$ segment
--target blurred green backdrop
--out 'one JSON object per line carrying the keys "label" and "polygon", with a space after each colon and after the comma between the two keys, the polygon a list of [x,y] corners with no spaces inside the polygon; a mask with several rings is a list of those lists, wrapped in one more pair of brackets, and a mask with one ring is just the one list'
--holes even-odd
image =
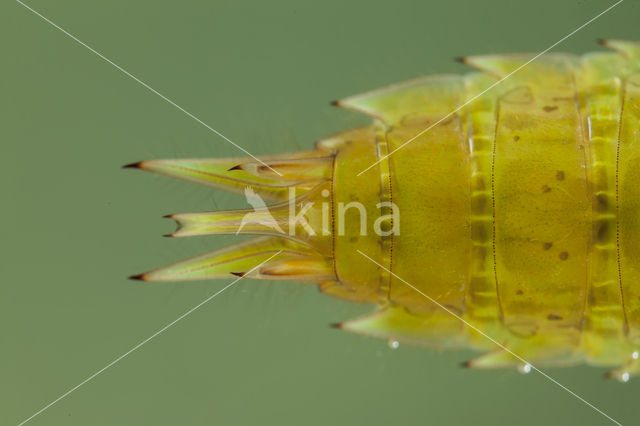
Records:
{"label": "blurred green backdrop", "polygon": [[[226,244],[234,238],[162,239],[174,227],[162,214],[245,206],[239,197],[119,167],[125,163],[150,158],[239,156],[238,150],[20,5],[8,0],[0,5],[0,41],[4,55],[0,70],[1,218],[0,355],[0,425],[17,424],[229,282],[145,283],[128,281],[127,276]],[[425,74],[467,71],[451,59],[464,54],[541,51],[613,3],[600,0],[563,1],[323,1],[57,1],[31,0],[27,4],[256,155],[308,148],[317,138],[368,121],[357,114],[329,107],[331,100]],[[32,420],[33,425],[207,425],[570,424],[605,425],[608,420],[538,374],[524,376],[512,371],[468,371],[457,366],[472,353],[442,353],[407,347],[392,351],[385,342],[331,330],[327,325],[371,310],[320,295],[313,287],[297,283],[267,283],[246,280],[229,290]],[[548,370],[552,376],[624,424],[638,424],[640,379],[625,385],[603,379],[603,369],[582,367]],[[596,37],[638,39],[639,3],[628,0],[555,49],[579,53],[597,49]]]}

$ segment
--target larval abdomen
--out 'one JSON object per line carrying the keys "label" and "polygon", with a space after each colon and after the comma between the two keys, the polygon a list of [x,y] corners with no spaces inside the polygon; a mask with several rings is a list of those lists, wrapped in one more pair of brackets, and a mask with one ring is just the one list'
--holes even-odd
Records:
{"label": "larval abdomen", "polygon": [[[370,316],[342,323],[341,328],[389,339],[440,347],[468,346],[490,351],[467,364],[473,367],[521,366],[523,359],[541,365],[564,365],[579,362],[622,366],[610,374],[623,380],[640,371],[640,212],[640,44],[616,41],[606,43],[616,51],[584,55],[547,54],[529,63],[530,55],[473,56],[462,60],[479,71],[465,76],[434,76],[347,98],[336,104],[372,115],[373,125],[345,132],[318,142],[314,151],[265,158],[263,166],[251,159],[151,161],[135,164],[141,168],[235,191],[249,185],[265,198],[285,202],[288,189],[295,189],[296,204],[317,203],[309,211],[309,226],[286,225],[291,211],[282,203],[269,208],[281,227],[278,231],[256,224],[242,232],[265,235],[258,239],[137,276],[146,280],[220,278],[232,273],[260,279],[298,279],[317,283],[322,292],[348,300],[378,304],[381,308]],[[175,236],[228,233],[237,228],[245,211],[174,215],[180,226]],[[502,343],[518,358],[497,347],[486,336]],[[275,252],[278,258],[259,265]],[[361,232],[378,226],[383,232]]]}

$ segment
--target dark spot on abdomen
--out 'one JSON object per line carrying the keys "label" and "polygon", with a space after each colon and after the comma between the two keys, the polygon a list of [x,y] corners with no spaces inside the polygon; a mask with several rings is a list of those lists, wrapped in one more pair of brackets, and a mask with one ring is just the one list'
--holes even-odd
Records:
{"label": "dark spot on abdomen", "polygon": [[608,197],[605,193],[601,193],[596,196],[596,207],[597,211],[601,212],[605,212],[608,208],[609,203],[608,201]]}

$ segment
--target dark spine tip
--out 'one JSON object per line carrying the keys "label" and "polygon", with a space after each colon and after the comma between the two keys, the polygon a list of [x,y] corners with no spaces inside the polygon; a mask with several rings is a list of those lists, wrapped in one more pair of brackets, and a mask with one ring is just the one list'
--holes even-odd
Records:
{"label": "dark spine tip", "polygon": [[229,272],[233,275],[239,277],[244,277],[245,273],[243,272]]}
{"label": "dark spine tip", "polygon": [[174,214],[173,216],[173,214],[168,214],[161,217],[164,218],[173,219]]}
{"label": "dark spine tip", "polygon": [[228,169],[227,171],[240,170],[242,170],[242,165],[240,164],[238,165],[237,165]]}
{"label": "dark spine tip", "polygon": [[146,281],[144,275],[145,274],[140,274],[136,275],[134,275],[127,277],[132,280]]}
{"label": "dark spine tip", "polygon": [[127,164],[123,166],[121,167],[123,168],[142,168],[142,163],[144,162],[137,162],[133,163]]}
{"label": "dark spine tip", "polygon": [[331,102],[330,101],[330,105],[335,106],[340,106],[340,102],[339,100],[335,100]]}
{"label": "dark spine tip", "polygon": [[161,236],[166,237],[174,237],[174,234],[172,233],[166,233],[168,234],[164,234]]}
{"label": "dark spine tip", "polygon": [[455,61],[463,64],[467,64],[467,60],[466,57],[462,56],[454,58]]}
{"label": "dark spine tip", "polygon": [[468,360],[470,361],[467,361],[460,363],[460,367],[465,368],[471,368],[472,366],[472,361]]}
{"label": "dark spine tip", "polygon": [[342,329],[343,327],[342,323],[333,323],[329,325],[332,328],[338,329]]}
{"label": "dark spine tip", "polygon": [[598,38],[597,40],[596,38],[596,42],[602,46],[606,46],[605,47],[608,45],[607,40],[602,38]]}

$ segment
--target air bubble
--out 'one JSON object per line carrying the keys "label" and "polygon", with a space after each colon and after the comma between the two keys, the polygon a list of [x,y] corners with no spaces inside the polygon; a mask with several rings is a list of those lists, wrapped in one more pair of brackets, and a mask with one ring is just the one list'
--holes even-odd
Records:
{"label": "air bubble", "polygon": [[325,189],[324,188],[321,192],[321,195],[324,197],[328,197],[330,193],[329,190]]}
{"label": "air bubble", "polygon": [[634,359],[638,359],[639,355],[639,352],[638,351],[634,351],[632,354],[632,358]]}
{"label": "air bubble", "polygon": [[398,341],[394,340],[389,340],[388,343],[389,347],[394,350],[399,348],[400,345]]}
{"label": "air bubble", "polygon": [[527,363],[522,365],[521,364],[518,368],[518,371],[523,374],[527,374],[531,372],[532,368],[531,364]]}
{"label": "air bubble", "polygon": [[621,380],[624,382],[628,382],[630,379],[630,374],[627,372],[626,372],[621,375]]}

